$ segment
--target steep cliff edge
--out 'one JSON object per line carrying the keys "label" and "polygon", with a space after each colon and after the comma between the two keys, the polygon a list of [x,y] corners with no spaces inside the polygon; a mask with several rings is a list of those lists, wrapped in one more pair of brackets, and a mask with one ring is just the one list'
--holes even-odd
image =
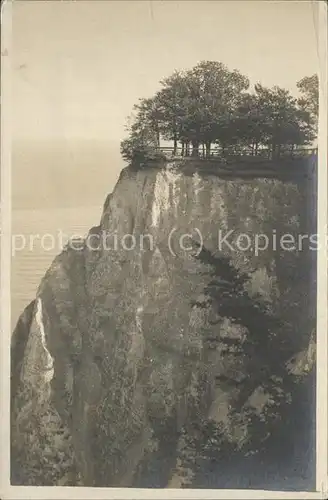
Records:
{"label": "steep cliff edge", "polygon": [[[293,385],[284,386],[286,374],[298,381],[314,368],[315,287],[315,257],[304,242],[303,249],[285,250],[277,242],[283,234],[297,236],[315,232],[313,215],[313,181],[303,176],[294,181],[254,176],[243,178],[220,176],[196,163],[187,167],[173,161],[162,168],[123,171],[113,193],[107,197],[99,226],[92,228],[86,240],[72,241],[54,261],[41,283],[35,300],[23,314],[13,335],[12,356],[12,484],[114,486],[146,486],[151,463],[164,457],[168,469],[157,485],[190,486],[198,468],[197,461],[205,448],[201,429],[212,424],[220,433],[220,439],[239,450],[246,449],[253,438],[251,428],[253,417],[265,423],[273,418],[279,428],[279,407],[293,398]],[[253,350],[226,350],[227,338],[231,345],[244,345],[249,331],[257,329],[249,319],[257,315],[268,343],[256,339],[249,343]],[[213,268],[222,287],[208,307],[208,287],[213,277]],[[272,344],[281,357],[270,363],[267,351]],[[267,317],[278,318],[277,327],[268,326]],[[238,280],[241,275],[248,277],[239,287]]]}

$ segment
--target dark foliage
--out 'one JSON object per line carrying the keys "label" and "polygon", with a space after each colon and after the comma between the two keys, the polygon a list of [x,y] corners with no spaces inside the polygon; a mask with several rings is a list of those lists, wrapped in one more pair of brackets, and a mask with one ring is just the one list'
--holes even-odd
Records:
{"label": "dark foliage", "polygon": [[266,150],[271,158],[277,158],[289,151],[290,155],[300,147],[311,143],[316,136],[318,113],[318,79],[316,75],[304,78],[297,84],[301,97],[296,99],[286,90],[277,86],[268,88],[256,83],[253,92],[249,92],[249,79],[236,70],[230,71],[224,64],[214,61],[202,61],[189,70],[175,72],[161,82],[161,89],[151,98],[141,99],[134,109],[134,113],[128,127],[129,137],[121,143],[122,158],[130,162],[146,162],[158,157],[161,139],[173,142],[173,156],[177,155],[188,156],[198,156],[202,147],[202,156],[209,157],[212,153],[212,145],[223,155],[232,154],[261,155]]}
{"label": "dark foliage", "polygon": [[[217,256],[203,247],[196,259],[209,266],[209,274],[210,280],[204,289],[205,300],[201,302],[193,302],[192,306],[206,308],[215,314],[216,318],[203,332],[205,346],[214,349],[221,345],[221,355],[242,356],[245,361],[245,376],[240,382],[223,375],[217,376],[217,384],[239,388],[239,394],[231,411],[231,418],[237,417],[243,410],[244,416],[248,421],[248,432],[250,437],[243,449],[243,455],[258,453],[265,450],[269,439],[279,420],[286,418],[290,407],[290,395],[294,390],[295,384],[285,367],[290,353],[281,320],[274,315],[269,304],[260,294],[250,296],[246,288],[251,276],[240,271],[233,266],[230,258],[223,255]],[[226,440],[221,428],[210,422],[204,422],[203,440],[205,460],[222,460],[224,456],[234,452],[234,445]],[[270,395],[271,404],[266,406],[260,414],[254,412],[244,404],[259,386]],[[229,318],[232,323],[241,326],[245,332],[244,338],[231,338],[221,335],[219,327],[215,335],[215,324],[219,325],[222,318]]]}

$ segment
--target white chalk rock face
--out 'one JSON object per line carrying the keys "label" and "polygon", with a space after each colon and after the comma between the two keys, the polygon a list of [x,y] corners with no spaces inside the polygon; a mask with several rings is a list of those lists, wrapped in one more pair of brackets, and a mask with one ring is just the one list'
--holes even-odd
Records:
{"label": "white chalk rock face", "polygon": [[[192,483],[197,461],[207,446],[200,443],[199,429],[215,426],[224,442],[241,449],[252,439],[251,416],[266,420],[268,404],[281,402],[261,385],[272,376],[272,392],[280,382],[273,363],[269,366],[265,335],[278,360],[289,359],[307,349],[314,319],[313,306],[308,299],[313,290],[311,275],[316,263],[309,252],[275,251],[270,245],[258,252],[254,252],[254,236],[259,234],[308,232],[311,221],[307,216],[307,186],[305,182],[258,178],[224,178],[194,162],[187,166],[176,161],[161,168],[146,168],[138,171],[124,170],[113,192],[106,201],[100,224],[89,233],[116,239],[116,244],[91,248],[85,239],[78,251],[68,247],[57,257],[41,282],[36,299],[21,316],[13,336],[12,355],[12,484],[111,486],[146,486],[152,484],[151,471],[157,465],[158,486],[184,483],[172,473],[177,470]],[[247,249],[238,247],[241,233],[253,242]],[[269,327],[265,314],[278,318],[279,326]],[[284,339],[278,352],[274,338]],[[265,303],[266,313],[259,311],[258,303]],[[228,243],[219,240],[230,232]],[[246,350],[248,336],[254,340]],[[249,278],[241,284],[243,275]]]}

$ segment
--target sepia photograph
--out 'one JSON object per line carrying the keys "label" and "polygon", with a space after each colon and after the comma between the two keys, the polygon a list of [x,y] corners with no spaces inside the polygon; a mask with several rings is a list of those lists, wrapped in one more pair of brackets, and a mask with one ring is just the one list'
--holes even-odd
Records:
{"label": "sepia photograph", "polygon": [[327,116],[327,33],[327,3],[318,1],[60,0],[17,0],[2,3],[2,38],[1,137],[1,301],[3,440],[2,462],[7,475],[1,487],[2,498],[49,498],[47,489],[33,488],[25,491],[18,487],[54,487],[51,498],[133,498],[228,498],[231,491],[239,498],[293,498],[325,498],[327,493]]}

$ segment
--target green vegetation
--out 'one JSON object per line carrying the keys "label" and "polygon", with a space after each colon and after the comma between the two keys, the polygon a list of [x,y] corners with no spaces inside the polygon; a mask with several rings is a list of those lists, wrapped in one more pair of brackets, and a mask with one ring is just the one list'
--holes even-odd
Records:
{"label": "green vegetation", "polygon": [[[209,349],[215,349],[221,344],[221,355],[240,357],[244,358],[245,378],[241,381],[235,381],[224,376],[216,376],[217,382],[241,388],[233,410],[239,414],[248,399],[257,387],[261,387],[270,394],[275,393],[277,399],[279,392],[288,377],[286,364],[293,351],[288,342],[281,320],[272,313],[271,306],[260,293],[250,296],[247,290],[247,284],[250,280],[251,276],[236,269],[232,264],[230,258],[222,255],[216,256],[204,247],[196,259],[210,266],[210,280],[204,289],[205,301],[192,303],[196,306],[210,310],[216,319],[210,320],[208,333],[204,330],[204,342]],[[215,335],[213,332],[213,326],[222,324],[222,318],[227,318],[244,332],[243,336],[237,338],[226,336],[222,338],[219,327]]]}
{"label": "green vegetation", "polygon": [[269,152],[270,158],[279,158],[286,150],[292,154],[295,148],[311,144],[316,136],[318,112],[318,76],[305,77],[297,84],[300,94],[299,98],[293,97],[288,90],[279,87],[267,88],[258,83],[251,92],[249,79],[236,70],[230,71],[223,63],[212,61],[203,61],[191,69],[184,71],[176,71],[170,76],[161,81],[161,89],[151,98],[141,99],[135,106],[127,130],[129,135],[121,144],[121,153],[124,159],[130,162],[142,164],[144,161],[155,160],[163,157],[163,150],[160,146],[161,139],[172,142],[172,155],[210,157],[214,148],[222,155],[228,153],[237,154],[260,155],[264,149]]}
{"label": "green vegetation", "polygon": [[[286,368],[293,350],[291,341],[286,334],[286,325],[274,314],[271,306],[260,293],[250,296],[246,287],[252,276],[236,269],[229,258],[223,255],[216,255],[203,247],[196,259],[209,267],[207,274],[209,279],[204,289],[204,298],[199,301],[191,302],[192,306],[208,311],[210,320],[203,330],[203,338],[205,350],[219,350],[222,360],[226,357],[238,359],[242,359],[243,379],[236,379],[233,371],[215,376],[217,384],[224,391],[237,394],[231,401],[229,418],[230,425],[209,421],[203,413],[201,402],[196,415],[201,421],[191,422],[195,432],[185,436],[184,446],[179,454],[182,468],[189,470],[196,475],[194,487],[199,486],[196,481],[202,481],[202,473],[209,470],[217,464],[216,470],[222,469],[238,458],[250,459],[255,455],[270,462],[270,456],[278,462],[290,453],[295,441],[299,442],[302,422],[298,419],[298,415],[308,415],[306,406],[312,404],[305,388]],[[243,336],[232,336],[221,328],[223,318],[227,318],[243,332]],[[250,398],[260,389],[258,393],[265,396],[263,406],[251,407]],[[194,242],[195,249],[200,247]]]}

